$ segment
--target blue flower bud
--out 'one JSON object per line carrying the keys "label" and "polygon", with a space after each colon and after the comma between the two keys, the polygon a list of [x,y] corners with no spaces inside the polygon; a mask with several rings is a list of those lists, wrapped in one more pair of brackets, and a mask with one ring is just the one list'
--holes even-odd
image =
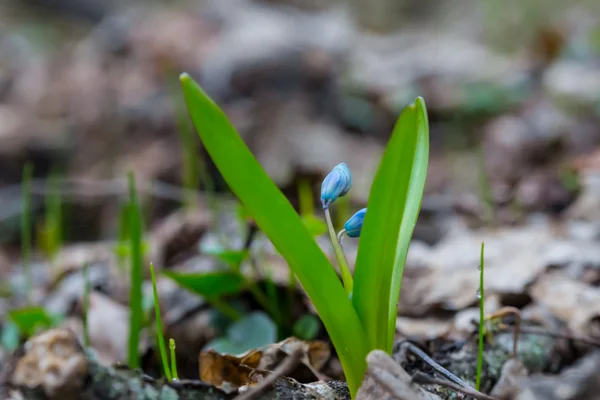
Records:
{"label": "blue flower bud", "polygon": [[331,203],[348,193],[352,185],[352,178],[350,170],[345,163],[340,163],[332,169],[332,170],[325,178],[322,183],[321,190],[321,199],[324,209],[328,208]]}
{"label": "blue flower bud", "polygon": [[344,228],[346,231],[347,236],[355,238],[360,236],[361,231],[364,219],[367,209],[363,208],[355,213],[344,225]]}

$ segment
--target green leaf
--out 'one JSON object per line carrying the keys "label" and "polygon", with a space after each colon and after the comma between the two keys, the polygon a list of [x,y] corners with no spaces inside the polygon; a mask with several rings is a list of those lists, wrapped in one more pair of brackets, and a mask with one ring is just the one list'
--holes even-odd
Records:
{"label": "green leaf", "polygon": [[164,271],[163,274],[178,283],[182,287],[205,297],[212,298],[227,295],[236,294],[240,292],[245,288],[246,280],[242,275],[234,271],[229,271],[202,273],[185,273],[169,271]]}
{"label": "green leaf", "polygon": [[254,312],[234,323],[230,326],[225,337],[218,338],[208,343],[205,347],[205,349],[211,348],[220,353],[225,353],[235,355],[240,354],[252,349],[257,349],[276,342],[277,336],[277,326],[264,312]]}
{"label": "green leaf", "polygon": [[248,350],[262,347],[269,344],[275,343],[277,338],[277,326],[265,312],[253,312],[230,326],[227,333],[227,337],[234,343],[243,343],[248,346]]}
{"label": "green leaf", "polygon": [[321,219],[313,215],[308,214],[301,217],[304,224],[306,228],[313,237],[319,236],[327,232],[327,226],[325,222]]}
{"label": "green leaf", "polygon": [[304,340],[311,340],[315,339],[319,331],[320,325],[319,318],[312,314],[305,314],[299,319],[295,323],[293,327],[293,334],[298,338]]}
{"label": "green leaf", "polygon": [[30,337],[36,334],[39,329],[47,329],[53,325],[54,319],[41,307],[26,307],[24,308],[16,309],[9,312],[9,317],[23,334],[24,333],[26,337]]}
{"label": "green leaf", "polygon": [[246,346],[245,347],[243,343],[241,344],[231,342],[227,337],[220,337],[212,340],[207,344],[205,345],[204,350],[212,349],[219,353],[223,354],[238,355],[243,353],[248,350]]}
{"label": "green leaf", "polygon": [[213,249],[209,250],[205,250],[204,254],[212,256],[222,261],[235,268],[239,267],[242,262],[248,257],[249,253],[247,250],[226,250]]}
{"label": "green leaf", "polygon": [[385,151],[370,191],[368,207],[363,226],[355,269],[355,286],[353,296],[353,302],[373,347],[391,352],[393,342],[397,312],[397,304],[406,256],[421,204],[427,170],[429,147],[428,122],[424,100],[419,97],[401,113]]}
{"label": "green leaf", "polygon": [[366,357],[370,348],[360,321],[337,276],[328,260],[310,234],[290,203],[270,179],[231,125],[223,112],[202,90],[188,74],[182,74],[180,78],[190,114],[205,147],[226,182],[255,220],[259,228],[266,234],[280,254],[284,257],[296,275],[315,306],[334,344],[344,369],[351,393],[355,395],[362,381],[366,367]]}

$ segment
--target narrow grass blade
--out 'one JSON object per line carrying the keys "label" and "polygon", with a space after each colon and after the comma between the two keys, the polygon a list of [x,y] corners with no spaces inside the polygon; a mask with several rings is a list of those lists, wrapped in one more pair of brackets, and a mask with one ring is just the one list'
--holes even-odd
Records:
{"label": "narrow grass blade", "polygon": [[179,379],[178,375],[176,357],[176,344],[174,339],[170,338],[169,340],[169,344],[171,361],[171,370],[172,380],[177,380]]}
{"label": "narrow grass blade", "polygon": [[26,284],[26,290],[28,301],[31,302],[32,291],[31,254],[32,245],[31,240],[31,225],[32,221],[31,216],[31,183],[33,172],[33,165],[31,162],[27,162],[23,168],[22,183],[22,201],[21,222],[21,238],[22,262]]}
{"label": "narrow grass blade", "polygon": [[128,176],[129,184],[129,193],[130,197],[129,206],[129,224],[128,228],[130,243],[130,253],[131,257],[130,274],[130,296],[129,300],[130,316],[130,330],[128,346],[128,366],[133,369],[139,367],[139,341],[143,320],[142,297],[142,266],[143,262],[142,255],[142,226],[141,213],[138,201],[134,175],[131,171]]}
{"label": "narrow grass blade", "polygon": [[150,269],[153,292],[154,305],[155,313],[155,320],[156,336],[163,366],[164,374],[170,382],[172,379],[172,375],[168,360],[167,355],[163,333],[163,327],[162,323],[158,293],[157,289],[155,273],[153,264],[150,264]]}
{"label": "narrow grass blade", "polygon": [[62,232],[62,200],[60,192],[60,182],[58,173],[56,170],[52,172],[48,181],[49,192],[45,199],[45,203],[46,215],[45,219],[46,239],[46,251],[52,261],[62,246],[63,233]]}
{"label": "narrow grass blade", "polygon": [[478,296],[479,302],[479,317],[480,315],[478,338],[478,355],[477,359],[476,380],[476,388],[479,392],[480,388],[483,359],[484,331],[484,260],[484,242],[481,246],[480,257],[480,263],[479,267],[480,281]]}
{"label": "narrow grass blade", "polygon": [[421,204],[427,167],[429,145],[427,116],[423,99],[417,98],[415,102],[404,109],[397,122],[393,133],[382,158],[370,192],[368,208],[363,225],[355,269],[353,302],[368,336],[372,347],[391,352],[396,315],[396,310],[402,276],[406,255]]}
{"label": "narrow grass blade", "polygon": [[354,396],[362,381],[366,367],[366,357],[369,351],[368,342],[359,319],[327,258],[310,235],[299,216],[289,202],[270,179],[231,125],[222,111],[187,74],[182,74],[180,78],[188,107],[193,121],[206,149],[225,180],[255,220],[257,224],[287,261],[297,276],[318,311],[335,346],[343,366],[351,392]]}

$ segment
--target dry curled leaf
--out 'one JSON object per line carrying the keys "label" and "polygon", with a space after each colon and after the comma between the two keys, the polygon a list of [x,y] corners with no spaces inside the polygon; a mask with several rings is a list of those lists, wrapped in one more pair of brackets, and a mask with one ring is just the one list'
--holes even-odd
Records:
{"label": "dry curled leaf", "polygon": [[323,375],[318,372],[330,358],[331,350],[328,344],[322,341],[305,342],[293,337],[280,342],[269,345],[259,349],[250,350],[238,356],[218,353],[212,349],[201,352],[199,358],[201,380],[229,393],[233,392],[243,386],[252,386],[259,382],[274,369],[300,345],[302,352],[299,366],[289,376],[299,381],[307,382],[322,379]]}
{"label": "dry curled leaf", "polygon": [[211,349],[206,351],[201,352],[199,360],[200,368],[200,379],[204,382],[212,385],[222,390],[227,393],[233,393],[243,386],[251,386],[257,383],[261,380],[259,377],[268,375],[268,371],[261,371],[242,364],[240,358],[225,354],[220,354]]}

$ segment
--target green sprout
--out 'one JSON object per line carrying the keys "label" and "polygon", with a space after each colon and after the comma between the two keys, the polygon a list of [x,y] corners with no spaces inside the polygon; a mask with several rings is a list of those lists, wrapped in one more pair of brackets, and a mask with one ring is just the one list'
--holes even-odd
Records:
{"label": "green sprout", "polygon": [[[355,398],[366,371],[366,357],[371,350],[380,349],[391,353],[394,337],[401,280],[409,244],[419,212],[424,189],[429,153],[429,131],[425,102],[420,97],[404,109],[398,120],[377,171],[369,196],[369,211],[364,217],[354,276],[342,276],[343,286],[333,267],[289,201],[271,180],[230,123],[224,113],[204,92],[188,74],[182,74],[180,78],[189,113],[205,148],[227,184],[291,268],[314,305],[333,343],[342,364],[351,395]],[[351,178],[341,166],[335,173],[341,183],[331,179],[324,185],[326,193],[323,204],[333,247],[341,249],[328,211],[335,198],[350,191]],[[343,250],[335,252],[342,269],[345,258]]]}
{"label": "green sprout", "polygon": [[128,209],[129,222],[128,227],[130,243],[130,255],[131,259],[130,274],[130,297],[129,301],[130,317],[130,330],[128,346],[128,361],[129,367],[133,369],[139,367],[139,341],[143,320],[142,293],[142,267],[143,263],[142,252],[142,223],[140,207],[138,201],[134,173],[130,172],[128,176],[129,190],[129,211]]}
{"label": "green sprout", "polygon": [[119,207],[118,232],[117,243],[115,247],[115,252],[117,263],[117,267],[120,272],[124,273],[126,269],[126,259],[129,252],[129,202],[122,202]]}
{"label": "green sprout", "polygon": [[171,338],[169,340],[169,344],[171,360],[171,370],[172,380],[177,380],[179,379],[178,375],[176,359],[176,347],[175,340]]}
{"label": "green sprout", "polygon": [[32,289],[31,256],[32,247],[31,228],[32,219],[31,214],[31,183],[33,172],[33,165],[31,162],[27,162],[23,168],[22,183],[22,206],[23,208],[21,214],[21,237],[22,263],[25,275],[26,291],[29,302],[31,302]]}
{"label": "green sprout", "polygon": [[45,215],[44,222],[41,233],[42,239],[41,244],[43,249],[52,261],[54,260],[62,244],[63,237],[62,226],[62,200],[59,186],[60,182],[58,173],[53,171],[48,180],[48,193],[45,198]]}
{"label": "green sprout", "polygon": [[[150,263],[150,271],[153,290],[153,294],[155,314],[155,324],[157,340],[162,362],[163,366],[164,374],[170,382],[173,378],[170,370],[165,345],[163,333],[163,328],[161,316],[160,307],[157,288],[154,267],[152,263]],[[173,349],[171,349],[172,359],[173,364]]]}
{"label": "green sprout", "polygon": [[479,270],[480,280],[479,289],[477,293],[478,300],[479,304],[479,313],[480,319],[479,323],[478,340],[477,368],[476,371],[476,388],[479,392],[480,388],[483,359],[484,335],[485,335],[484,328],[484,242],[481,246],[480,257],[480,261]]}

